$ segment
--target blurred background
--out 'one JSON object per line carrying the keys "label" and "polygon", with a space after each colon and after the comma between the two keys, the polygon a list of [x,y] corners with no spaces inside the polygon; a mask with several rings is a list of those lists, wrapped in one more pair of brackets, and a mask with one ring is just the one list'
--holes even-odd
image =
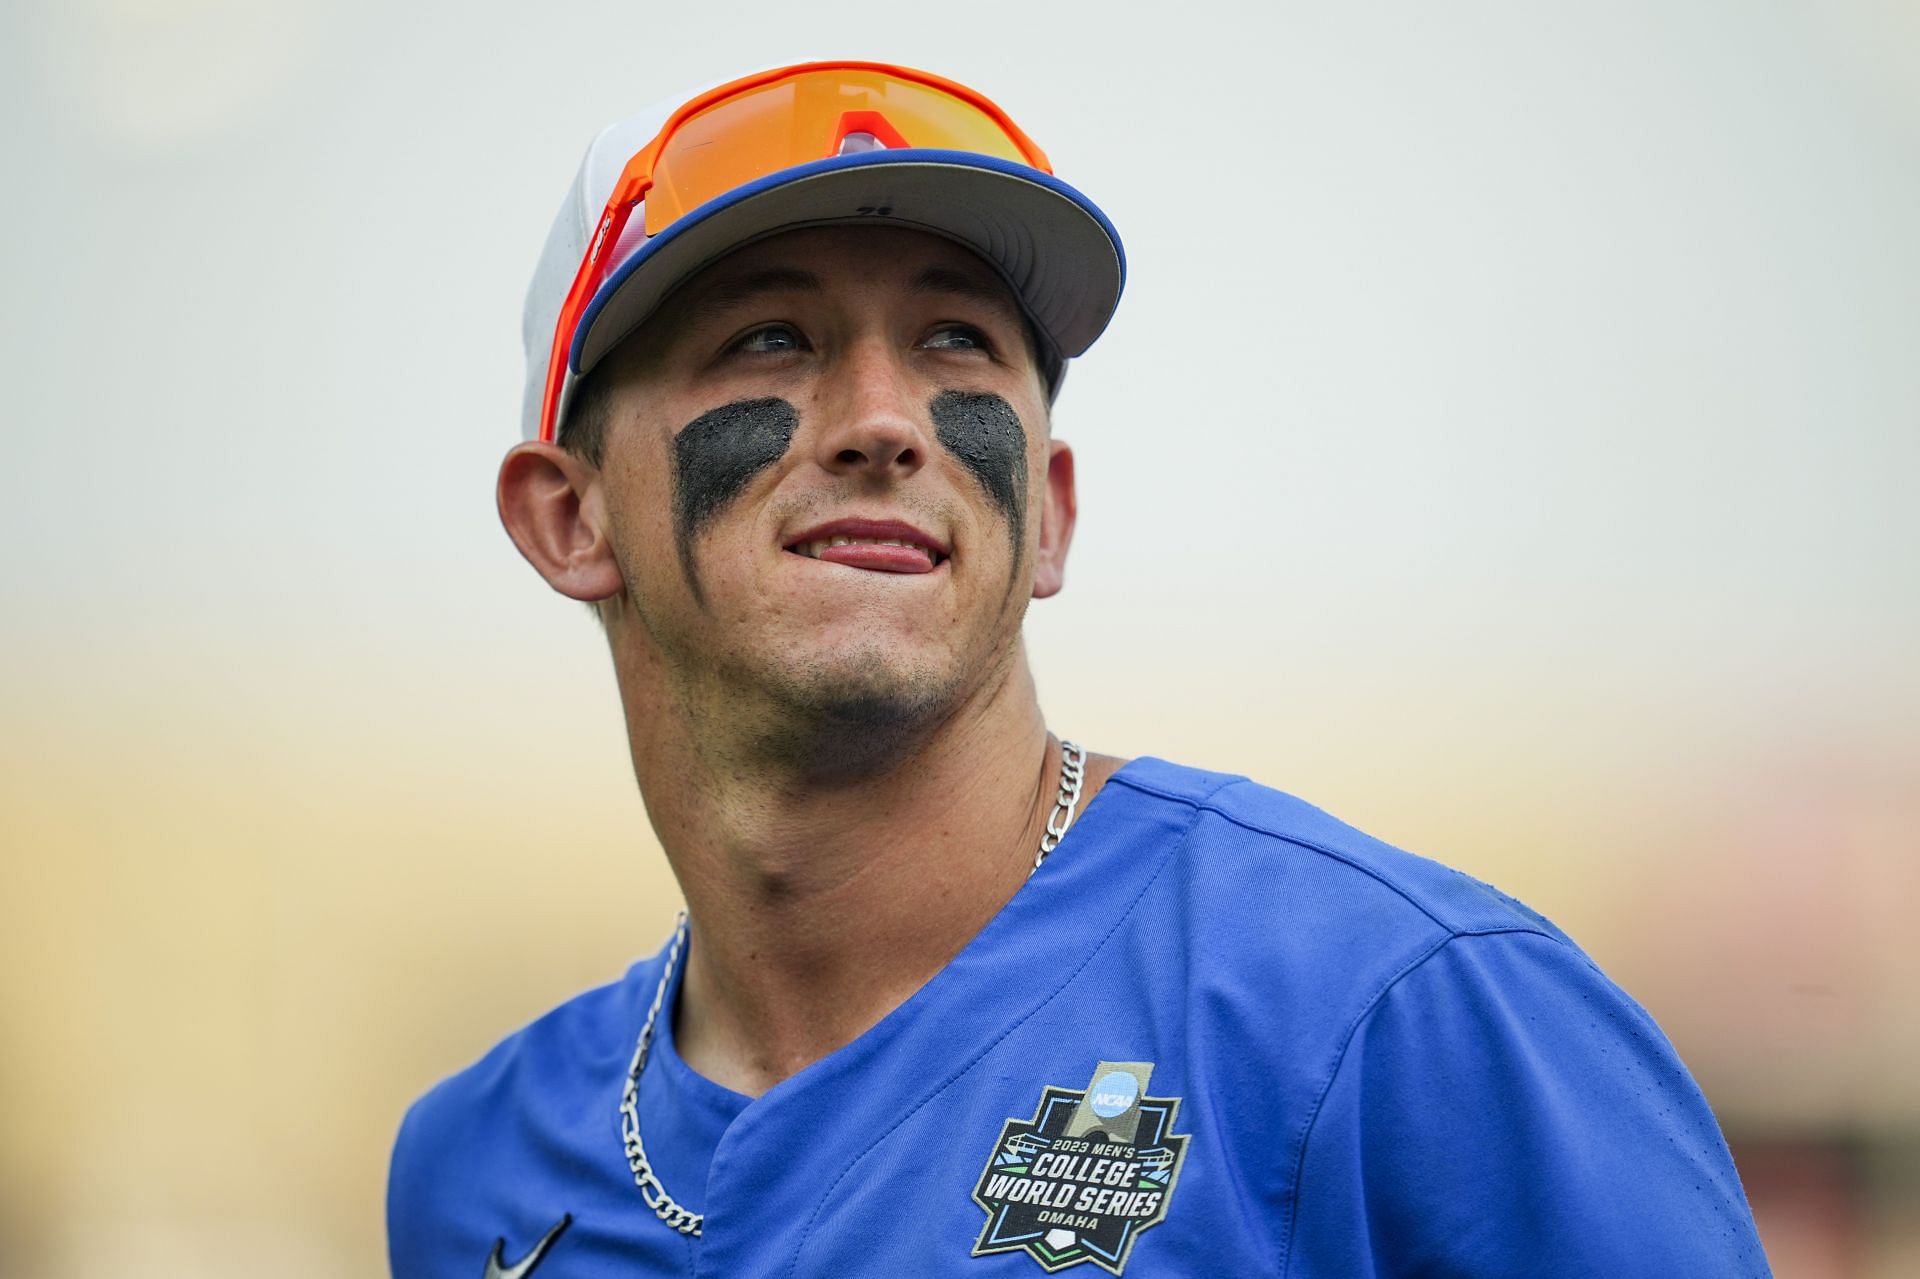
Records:
{"label": "blurred background", "polygon": [[587,137],[603,122],[700,82],[813,55],[873,56],[941,70],[998,98],[1128,237],[1131,283],[1115,326],[1068,380],[1055,429],[1079,447],[1083,516],[1066,593],[1032,609],[1028,635],[1051,721],[1099,749],[1241,771],[1510,890],[1562,924],[1663,1023],[1717,1108],[1780,1275],[1893,1277],[1920,1273],[1920,684],[1920,8],[1906,0],[1275,4],[726,7],[288,0],[12,0],[0,10],[0,360],[6,446],[0,469],[0,723],[0,1274],[35,1279],[382,1274],[385,1156],[405,1104],[512,1028],[659,945],[678,902],[633,787],[603,641],[585,611],[547,592],[500,532],[490,498],[497,459],[518,436],[521,290]]}

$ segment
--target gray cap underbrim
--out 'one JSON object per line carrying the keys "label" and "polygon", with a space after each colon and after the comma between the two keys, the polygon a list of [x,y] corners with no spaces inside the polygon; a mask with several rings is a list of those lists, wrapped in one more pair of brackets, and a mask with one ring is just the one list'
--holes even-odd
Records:
{"label": "gray cap underbrim", "polygon": [[1122,286],[1122,262],[1108,229],[1071,197],[1024,176],[959,162],[902,160],[841,167],[800,176],[734,200],[659,238],[602,288],[607,295],[589,315],[584,337],[576,341],[579,371],[587,371],[642,324],[679,285],[742,246],[781,232],[814,225],[888,224],[935,234],[969,248],[996,269],[1044,336],[1066,359],[1082,354],[1102,332],[1116,307]]}

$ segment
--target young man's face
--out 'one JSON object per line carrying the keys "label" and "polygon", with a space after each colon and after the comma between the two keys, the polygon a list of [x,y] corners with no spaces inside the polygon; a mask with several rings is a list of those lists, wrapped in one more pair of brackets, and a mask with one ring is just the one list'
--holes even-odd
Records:
{"label": "young man's face", "polygon": [[1027,599],[1057,591],[1072,520],[1072,459],[1049,439],[1046,399],[1021,315],[1005,284],[973,254],[940,238],[894,227],[830,227],[791,232],[740,250],[693,281],[605,367],[610,406],[601,474],[608,532],[627,592],[614,632],[633,619],[651,662],[733,695],[764,696],[798,714],[883,727],[953,707],[1009,669]]}

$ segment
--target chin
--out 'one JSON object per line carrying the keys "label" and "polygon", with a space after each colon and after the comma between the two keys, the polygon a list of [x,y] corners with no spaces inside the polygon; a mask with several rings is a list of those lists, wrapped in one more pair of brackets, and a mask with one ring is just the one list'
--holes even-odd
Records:
{"label": "chin", "polygon": [[843,654],[785,669],[767,683],[775,706],[769,741],[778,753],[828,771],[860,766],[899,748],[950,714],[964,697],[963,682],[952,672],[926,663],[909,664],[877,651]]}
{"label": "chin", "polygon": [[813,661],[786,673],[782,699],[798,717],[873,729],[908,724],[940,713],[952,698],[957,680],[929,663],[909,663],[887,654],[870,651],[861,653],[843,653],[822,661]]}

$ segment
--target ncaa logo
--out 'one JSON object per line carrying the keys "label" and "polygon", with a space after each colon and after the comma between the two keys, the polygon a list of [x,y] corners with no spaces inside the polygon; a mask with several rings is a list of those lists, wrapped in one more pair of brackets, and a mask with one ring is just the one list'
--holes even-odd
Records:
{"label": "ncaa logo", "polygon": [[1112,1071],[1100,1077],[1093,1085],[1088,1094],[1088,1102],[1094,1113],[1104,1119],[1113,1118],[1132,1108],[1139,1097],[1139,1082],[1133,1074],[1122,1071]]}

